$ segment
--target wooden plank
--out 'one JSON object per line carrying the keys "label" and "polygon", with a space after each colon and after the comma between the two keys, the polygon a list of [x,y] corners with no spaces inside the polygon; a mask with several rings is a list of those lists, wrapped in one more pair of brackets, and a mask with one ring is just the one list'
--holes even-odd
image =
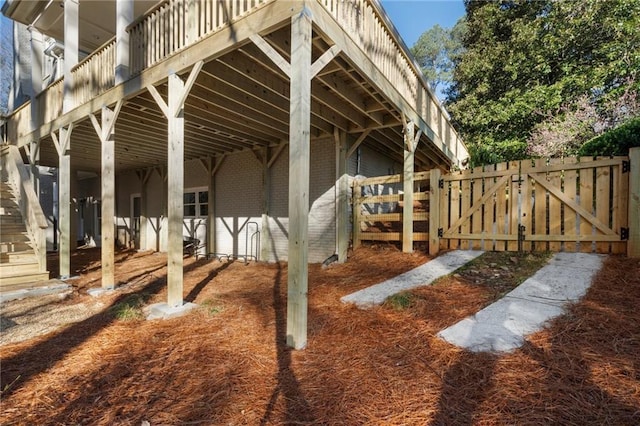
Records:
{"label": "wooden plank", "polygon": [[[579,233],[578,224],[577,226],[579,214],[571,209],[564,206],[564,216],[563,233],[566,237],[564,240],[564,250],[568,252],[574,252],[579,251],[578,243],[573,237]],[[577,163],[577,159],[574,157],[568,157],[564,159],[565,168],[564,173],[564,184],[563,191],[566,196],[570,199],[577,201],[577,189],[579,170],[571,167]]]}
{"label": "wooden plank", "polygon": [[[524,228],[525,237],[528,233],[532,233],[533,203],[533,194],[532,193],[533,189],[530,178],[527,174],[528,171],[533,168],[531,160],[523,160],[520,165],[521,169],[521,176],[520,197],[521,203],[520,220],[521,224]],[[532,243],[526,239],[522,243],[522,250],[528,252],[532,250]]]}
{"label": "wooden plank", "polygon": [[440,195],[441,189],[439,188],[439,184],[441,173],[439,169],[435,168],[430,171],[430,189],[429,212],[429,254],[432,256],[438,255],[440,243],[438,235],[438,229],[440,226]]}
{"label": "wooden plank", "polygon": [[495,246],[494,242],[491,236],[496,233],[493,225],[496,223],[495,208],[496,207],[495,202],[496,197],[495,193],[497,189],[487,197],[484,196],[489,191],[489,187],[495,185],[496,178],[490,177],[485,177],[487,173],[492,173],[495,169],[495,165],[483,165],[482,180],[483,194],[482,198],[486,201],[480,201],[483,205],[483,222],[484,220],[482,231],[486,239],[480,241],[482,250],[494,250]]}
{"label": "wooden plank", "polygon": [[271,174],[269,164],[269,148],[265,146],[262,150],[262,160],[261,164],[262,170],[262,202],[261,225],[261,233],[260,238],[261,242],[260,253],[260,260],[265,261],[269,261],[271,255],[272,239],[269,220],[270,216],[270,211],[271,199],[270,195],[271,191]]}
{"label": "wooden plank", "polygon": [[72,248],[71,229],[71,164],[71,147],[70,134],[72,129],[68,128],[61,128],[59,132],[59,138],[61,142],[66,141],[66,147],[59,152],[58,185],[58,189],[59,193],[58,197],[59,207],[58,219],[59,239],[59,274],[61,279],[65,279],[71,277],[70,256]]}
{"label": "wooden plank", "polygon": [[[595,170],[596,177],[595,214],[598,220],[608,228],[610,221],[610,183],[611,175],[609,166],[605,166],[603,167],[597,167]],[[610,245],[607,243],[600,242],[596,244],[596,253],[610,253]]]}
{"label": "wooden plank", "polygon": [[[460,204],[461,200],[461,180],[451,181],[450,192],[450,204],[449,217],[450,223],[455,224],[459,223],[461,218]],[[460,239],[454,239],[450,237],[449,244],[449,248],[454,249],[460,249]],[[448,229],[455,234],[460,234],[459,225],[450,225],[450,227],[444,229]],[[446,231],[444,235],[447,235]]]}
{"label": "wooden plank", "polygon": [[[573,210],[579,213],[583,217],[590,221],[601,232],[607,235],[617,235],[610,227],[603,223],[597,218],[584,209],[573,200],[569,199],[560,189],[553,186],[543,180],[539,180],[539,182],[543,187],[549,191],[551,195],[555,197],[561,202]],[[560,233],[555,235],[561,235]]]}
{"label": "wooden plank", "polygon": [[[471,201],[472,194],[471,191],[471,179],[465,179],[461,181],[461,212],[466,212],[470,210],[472,204]],[[462,234],[467,234],[471,233],[471,215],[468,215],[466,220],[462,221],[461,227],[460,229]],[[461,249],[471,249],[470,242],[469,240],[461,240],[460,245]],[[470,170],[465,170],[463,173],[465,177],[470,175]]]}
{"label": "wooden plank", "polygon": [[[508,208],[507,218],[508,222],[509,232],[512,235],[518,236],[518,227],[520,223],[520,194],[520,181],[521,176],[519,173],[515,173],[516,170],[520,171],[520,162],[518,161],[508,162],[509,171],[513,173],[510,180],[508,188],[508,200],[507,204]],[[515,242],[510,240],[507,244],[507,251],[518,251],[518,241],[516,237]]]}
{"label": "wooden plank", "polygon": [[[471,188],[473,202],[471,207],[474,208],[478,207],[476,211],[471,216],[471,226],[470,233],[482,233],[483,228],[482,223],[484,211],[484,206],[481,201],[483,197],[483,190],[482,167],[477,167],[472,170],[472,174],[475,178],[470,181],[470,190]],[[482,249],[482,244],[480,240],[472,240],[471,249],[476,250]]]}
{"label": "wooden plank", "polygon": [[347,142],[346,133],[337,130],[335,137],[336,151],[336,253],[338,256],[338,263],[346,262],[347,258],[349,243],[349,234],[348,230],[349,222],[348,211],[349,207],[348,192],[348,180],[349,178],[347,170]]}
{"label": "wooden plank", "polygon": [[[402,213],[383,213],[381,214],[367,214],[361,216],[361,220],[367,222],[398,222],[402,221]],[[429,213],[414,212],[414,222],[421,221],[429,221]]]}
{"label": "wooden plank", "polygon": [[[621,229],[628,227],[628,216],[629,173],[623,173],[621,164],[620,166],[612,166],[613,176],[613,190],[612,227],[615,232],[621,232]],[[611,252],[614,254],[625,254],[627,250],[627,241],[621,241],[611,244]]]}
{"label": "wooden plank", "polygon": [[[443,229],[449,229],[449,215],[450,205],[449,201],[450,187],[450,182],[443,181],[443,188],[439,189],[439,200],[438,202],[440,209],[438,216],[439,217],[438,228]],[[449,249],[449,239],[439,238],[439,249]],[[433,183],[436,185],[436,182]]]}
{"label": "wooden plank", "polygon": [[[599,234],[595,235],[591,234],[587,234],[583,235],[581,234],[572,236],[572,241],[581,242],[589,242],[593,241],[608,242],[620,242],[620,236],[616,234],[617,235],[607,235]],[[533,234],[526,236],[527,240],[532,241],[546,241],[561,242],[566,241],[567,236],[563,235],[549,235],[543,234],[539,235]]]}
{"label": "wooden plank", "polygon": [[[413,178],[415,159],[415,154],[412,147],[410,145],[408,150],[405,146],[404,156],[403,199],[403,239],[402,250],[406,253],[413,253],[413,205],[414,183]],[[410,132],[414,132],[412,128]]]}
{"label": "wooden plank", "polygon": [[[401,241],[402,234],[399,232],[363,232],[361,235],[361,239],[364,241]],[[413,240],[422,242],[429,241],[429,233],[413,232]]]}
{"label": "wooden plank", "polygon": [[116,195],[115,180],[115,128],[114,124],[118,114],[104,105],[102,109],[102,127],[99,137],[101,140],[102,149],[101,164],[101,262],[102,288],[107,289],[113,289],[115,286],[115,221],[115,199]]}
{"label": "wooden plank", "polygon": [[[549,229],[549,235],[557,236],[561,235],[562,220],[561,222],[562,203],[553,193],[549,195],[548,213]],[[557,189],[557,191],[561,193],[562,177],[561,171],[554,167],[553,171],[548,173],[547,179],[548,187],[542,180],[538,181],[551,192],[551,188]],[[561,250],[562,244],[557,240],[549,241],[549,251],[558,252]],[[556,158],[549,159],[549,165],[556,166],[562,164],[562,159]]]}
{"label": "wooden plank", "polygon": [[383,184],[390,184],[402,182],[403,176],[402,174],[395,174],[397,175],[382,176],[363,179],[358,179],[354,181],[354,185],[360,186],[361,187],[370,185]]}
{"label": "wooden plank", "polygon": [[[471,234],[456,233],[448,236],[450,237],[454,237],[466,239],[471,240],[481,240],[485,238],[485,236],[483,233]],[[492,238],[496,240],[496,241],[507,242],[517,241],[518,235],[508,234],[493,234]],[[447,233],[444,238],[448,237]],[[503,249],[499,251],[505,251]]]}
{"label": "wooden plank", "polygon": [[303,349],[307,344],[308,238],[310,136],[311,100],[311,80],[310,76],[311,52],[312,20],[304,9],[300,14],[292,18],[291,31],[291,49],[290,102],[289,183],[288,289],[287,306],[287,345],[296,349]]}
{"label": "wooden plank", "polygon": [[168,293],[167,302],[170,307],[175,307],[183,305],[183,244],[182,231],[183,223],[184,159],[184,114],[179,112],[185,106],[177,102],[184,98],[184,82],[175,73],[169,76],[169,93],[167,109],[168,130],[167,189],[168,244],[167,249],[168,264],[167,269],[167,279]]}
{"label": "wooden plank", "polygon": [[640,258],[640,148],[631,148],[629,152],[630,168],[629,176],[628,211],[629,239],[627,245],[627,256],[635,258]]}
{"label": "wooden plank", "polygon": [[353,209],[352,213],[353,217],[352,234],[352,242],[354,250],[360,247],[361,243],[361,235],[362,231],[361,227],[362,217],[362,196],[361,187],[354,184],[352,188]]}
{"label": "wooden plank", "polygon": [[[580,178],[579,188],[580,206],[592,215],[596,212],[593,204],[594,180],[594,167],[584,167],[579,170],[579,180]],[[581,235],[595,234],[595,229],[592,223],[578,215],[579,231]],[[580,242],[579,251],[589,253],[596,249],[591,241],[585,241]],[[592,157],[580,157],[580,164],[584,166],[595,164]]]}
{"label": "wooden plank", "polygon": [[496,212],[495,216],[496,220],[493,233],[494,245],[494,250],[499,251],[506,251],[506,244],[496,237],[497,235],[508,234],[509,232],[507,218],[508,220],[507,212],[508,202],[506,190],[510,184],[509,179],[513,175],[513,171],[507,171],[507,163],[500,163],[496,165],[496,172],[502,172],[505,178],[504,182],[500,180],[501,184],[496,188]]}

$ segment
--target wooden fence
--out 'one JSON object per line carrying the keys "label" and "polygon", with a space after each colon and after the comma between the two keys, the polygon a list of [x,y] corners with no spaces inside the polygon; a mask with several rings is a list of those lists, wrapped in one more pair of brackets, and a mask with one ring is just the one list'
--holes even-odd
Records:
{"label": "wooden fence", "polygon": [[[584,157],[546,160],[542,159],[502,163],[443,175],[434,182],[429,182],[429,172],[416,173],[415,198],[420,203],[414,203],[414,241],[430,241],[430,252],[434,253],[441,249],[461,249],[507,251],[562,251],[625,254],[630,236],[629,223],[629,211],[637,222],[637,211],[629,208],[631,164],[629,157],[597,158]],[[402,181],[401,175],[354,181],[354,248],[362,241],[402,241],[402,195],[399,190],[394,192],[394,184]]]}
{"label": "wooden fence", "polygon": [[[362,241],[402,241],[402,212],[405,207],[401,191],[403,179],[401,174],[356,180],[353,184],[353,223],[354,247],[359,246]],[[414,212],[413,241],[428,241],[429,201],[429,172],[414,173],[414,199],[413,208]]]}

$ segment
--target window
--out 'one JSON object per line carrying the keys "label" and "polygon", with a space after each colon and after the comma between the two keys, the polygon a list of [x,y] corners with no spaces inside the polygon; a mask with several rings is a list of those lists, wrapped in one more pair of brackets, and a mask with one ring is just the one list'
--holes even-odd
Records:
{"label": "window", "polygon": [[183,209],[183,213],[185,217],[206,217],[208,213],[208,192],[205,188],[200,190],[191,190],[184,193],[183,198],[184,207]]}

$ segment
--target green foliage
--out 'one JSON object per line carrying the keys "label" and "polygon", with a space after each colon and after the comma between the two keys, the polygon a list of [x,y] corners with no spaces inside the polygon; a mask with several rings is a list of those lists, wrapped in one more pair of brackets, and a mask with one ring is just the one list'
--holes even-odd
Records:
{"label": "green foliage", "polygon": [[453,71],[453,59],[460,55],[462,46],[462,39],[466,26],[465,20],[461,19],[454,27],[450,29],[441,27],[437,24],[422,34],[411,49],[411,51],[420,66],[432,89],[436,91],[441,84],[449,85],[452,81]]}
{"label": "green foliage", "polygon": [[628,121],[616,128],[592,139],[583,145],[579,151],[579,155],[584,156],[619,156],[628,155],[629,149],[635,147],[640,147],[640,117]]}
{"label": "green foliage", "polygon": [[527,156],[526,142],[537,125],[569,108],[581,97],[587,96],[609,102],[619,96],[624,81],[639,81],[640,59],[640,2],[636,0],[574,0],[560,1],[548,0],[532,1],[498,0],[484,2],[465,0],[467,14],[462,53],[454,59],[453,83],[448,92],[448,110],[460,128],[464,140],[470,148],[473,164],[521,159]]}
{"label": "green foliage", "polygon": [[407,292],[402,292],[388,297],[385,302],[385,304],[391,307],[395,310],[404,310],[408,308],[412,305],[414,297],[411,293]]}
{"label": "green foliage", "polygon": [[118,303],[111,308],[111,311],[117,320],[127,321],[138,320],[143,318],[142,308],[149,296],[145,294],[132,294],[124,298],[124,300]]}
{"label": "green foliage", "polygon": [[210,299],[205,299],[201,304],[201,308],[208,314],[212,316],[219,314],[223,309],[223,308],[217,301]]}

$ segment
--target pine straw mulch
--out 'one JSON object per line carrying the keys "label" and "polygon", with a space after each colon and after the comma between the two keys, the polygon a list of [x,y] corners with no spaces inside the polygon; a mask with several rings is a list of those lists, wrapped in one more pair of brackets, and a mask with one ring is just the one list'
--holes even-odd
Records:
{"label": "pine straw mulch", "polygon": [[[530,337],[524,348],[503,356],[467,353],[434,337],[439,330],[478,310],[495,296],[490,284],[470,282],[463,274],[414,292],[410,306],[399,311],[388,305],[364,311],[339,303],[341,296],[417,266],[428,259],[423,254],[406,255],[386,246],[357,250],[346,264],[322,269],[315,264],[309,268],[309,339],[307,350],[291,351],[284,346],[286,327],[286,265],[228,263],[186,260],[185,293],[202,308],[184,317],[165,321],[117,321],[111,309],[45,336],[1,348],[2,403],[0,410],[2,424],[142,424],[299,424],[640,424],[640,261],[618,257],[609,259],[583,301],[572,307],[566,315],[552,322],[549,328]],[[144,294],[146,301],[163,300],[165,280],[162,255],[118,253],[117,275],[128,283],[124,293]],[[79,301],[86,286],[96,285],[100,270],[93,261],[76,284]],[[107,306],[114,306],[130,295],[119,292],[104,300]],[[138,268],[146,262],[155,265],[150,273]]]}

